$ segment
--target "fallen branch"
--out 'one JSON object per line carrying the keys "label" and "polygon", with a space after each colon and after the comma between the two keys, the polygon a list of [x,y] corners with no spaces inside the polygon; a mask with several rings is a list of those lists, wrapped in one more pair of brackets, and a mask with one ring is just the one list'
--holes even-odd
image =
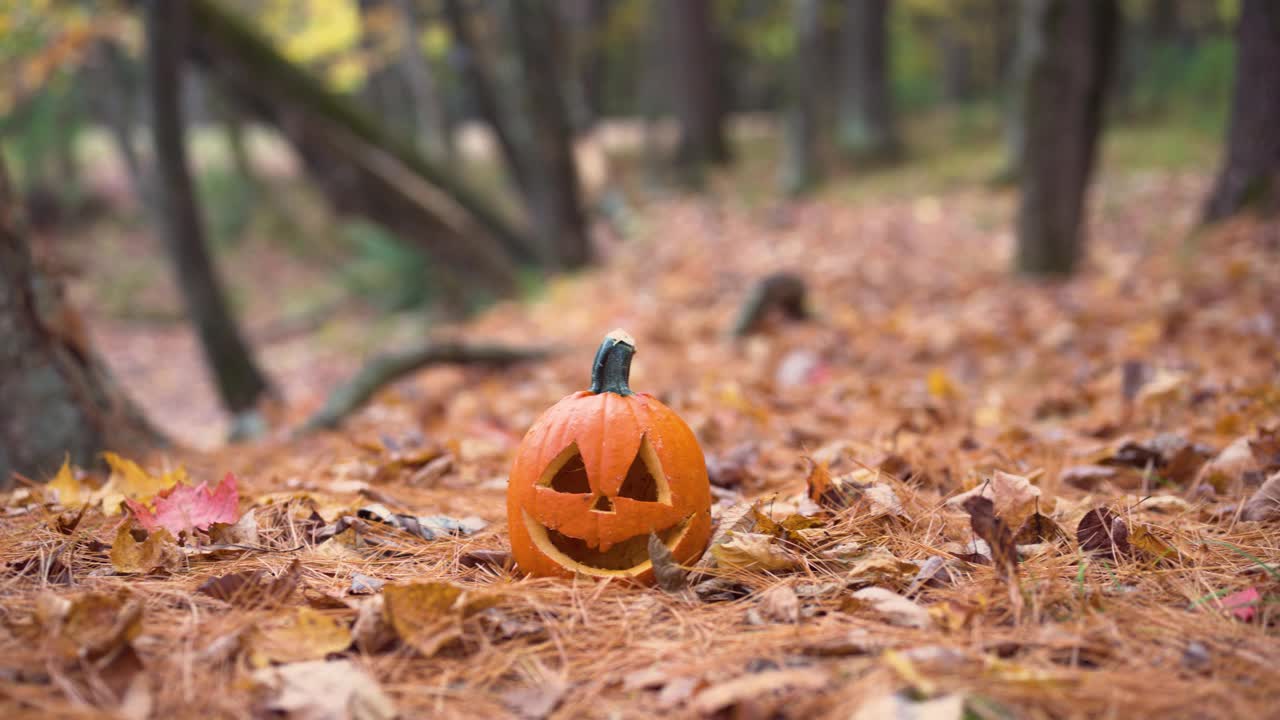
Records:
{"label": "fallen branch", "polygon": [[789,319],[803,321],[812,317],[806,302],[806,286],[803,279],[793,274],[781,272],[768,275],[755,284],[743,304],[731,332],[734,337],[743,337],[757,332],[770,311],[776,309]]}
{"label": "fallen branch", "polygon": [[551,351],[537,348],[522,348],[499,345],[472,345],[450,342],[429,342],[411,350],[377,356],[368,362],[350,381],[333,391],[323,407],[298,430],[299,434],[337,427],[347,415],[363,406],[379,389],[423,367],[439,364],[481,365],[498,368],[548,357]]}

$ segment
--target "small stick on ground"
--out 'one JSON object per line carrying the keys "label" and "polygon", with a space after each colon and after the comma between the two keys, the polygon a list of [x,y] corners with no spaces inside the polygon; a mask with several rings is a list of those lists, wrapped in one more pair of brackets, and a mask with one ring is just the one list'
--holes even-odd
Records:
{"label": "small stick on ground", "polygon": [[742,306],[731,333],[733,337],[744,337],[760,330],[765,319],[773,309],[777,309],[788,319],[799,321],[808,320],[811,316],[806,301],[806,285],[802,278],[791,273],[779,272],[764,277],[754,285]]}
{"label": "small stick on ground", "polygon": [[426,366],[437,364],[479,365],[497,368],[548,357],[551,351],[537,348],[522,348],[499,345],[472,345],[450,342],[428,342],[416,348],[378,356],[369,361],[351,380],[333,391],[322,408],[299,429],[299,434],[336,427],[347,415],[361,407],[382,387]]}

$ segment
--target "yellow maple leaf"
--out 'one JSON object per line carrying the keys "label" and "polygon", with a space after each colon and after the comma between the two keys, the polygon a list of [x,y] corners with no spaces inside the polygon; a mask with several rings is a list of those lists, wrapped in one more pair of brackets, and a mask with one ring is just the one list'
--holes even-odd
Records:
{"label": "yellow maple leaf", "polygon": [[174,486],[180,482],[186,483],[187,479],[186,471],[180,466],[159,476],[149,474],[136,463],[111,452],[104,452],[104,457],[112,470],[109,480],[96,494],[96,499],[101,501],[104,514],[110,516],[120,513],[122,503],[127,499],[146,502],[160,492]]}
{"label": "yellow maple leaf", "polygon": [[63,464],[55,477],[45,485],[46,493],[52,493],[53,500],[64,506],[77,506],[83,503],[87,498],[83,487],[72,470],[69,461],[69,457],[65,457]]}

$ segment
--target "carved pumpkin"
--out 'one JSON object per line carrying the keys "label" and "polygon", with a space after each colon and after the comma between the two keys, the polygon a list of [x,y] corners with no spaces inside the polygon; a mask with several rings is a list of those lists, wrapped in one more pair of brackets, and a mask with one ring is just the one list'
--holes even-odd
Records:
{"label": "carved pumpkin", "polygon": [[650,533],[656,534],[671,551],[676,563],[690,564],[704,552],[710,533],[710,490],[704,457],[692,431],[673,411],[647,393],[632,393],[627,382],[636,344],[625,332],[615,331],[605,338],[594,361],[591,390],[570,394],[544,413],[526,434],[517,452],[508,485],[508,519],[514,558],[521,569],[534,575],[571,577],[576,574],[651,582],[654,577],[648,551]]}

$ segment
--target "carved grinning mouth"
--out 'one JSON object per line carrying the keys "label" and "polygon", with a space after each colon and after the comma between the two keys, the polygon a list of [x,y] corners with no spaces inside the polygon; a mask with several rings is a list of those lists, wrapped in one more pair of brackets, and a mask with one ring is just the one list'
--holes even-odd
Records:
{"label": "carved grinning mouth", "polygon": [[[652,565],[648,553],[648,535],[638,535],[616,543],[607,552],[590,547],[585,541],[567,536],[553,529],[546,528],[524,511],[523,517],[526,528],[532,540],[542,552],[564,567],[584,574],[597,576],[632,577],[648,571]],[[692,514],[675,525],[656,533],[667,547],[674,550],[689,529],[693,518]]]}

